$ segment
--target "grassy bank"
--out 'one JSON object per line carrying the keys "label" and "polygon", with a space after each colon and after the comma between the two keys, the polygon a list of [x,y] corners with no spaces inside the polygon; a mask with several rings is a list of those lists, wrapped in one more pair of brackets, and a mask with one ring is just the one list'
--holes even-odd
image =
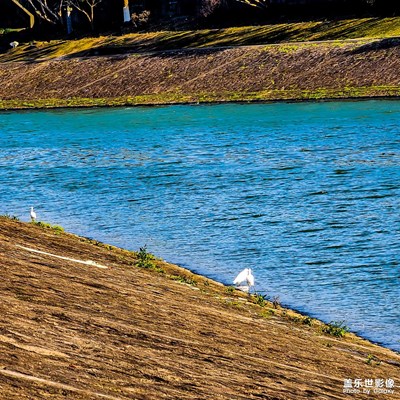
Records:
{"label": "grassy bank", "polygon": [[257,46],[242,46],[226,48],[186,49],[117,55],[83,57],[77,56],[31,62],[0,62],[0,109],[145,105],[243,101],[304,100],[386,97],[398,97],[400,92],[397,72],[400,68],[400,52],[397,39],[381,39],[363,39],[344,41],[269,44]]}
{"label": "grassy bank", "polygon": [[[395,380],[394,394],[385,394],[385,399],[397,399],[399,387],[400,355],[351,335],[341,323],[326,324],[281,307],[278,301],[270,302],[260,295],[250,297],[233,289],[153,257],[144,249],[132,252],[66,233],[62,229],[46,224],[28,224],[19,222],[10,217],[0,217],[0,227],[2,279],[0,283],[1,306],[0,321],[0,385],[4,398],[94,399],[99,398],[122,399],[194,399],[229,399],[272,398],[284,400],[309,398],[348,398],[343,392],[344,379],[380,377]],[[360,393],[357,398],[371,398],[366,394]]]}
{"label": "grassy bank", "polygon": [[400,29],[400,17],[380,19],[373,18],[339,21],[323,21],[211,30],[172,32],[155,32],[64,41],[40,42],[24,44],[0,56],[0,109],[146,105],[243,101],[306,100],[387,97],[399,97],[400,89],[397,72],[400,67],[399,35]]}
{"label": "grassy bank", "polygon": [[0,61],[29,61],[41,59],[49,59],[73,55],[77,56],[104,55],[129,53],[141,51],[159,51],[196,48],[243,46],[293,42],[346,40],[395,38],[400,36],[400,16],[391,18],[369,18],[327,21],[314,21],[256,26],[238,27],[219,29],[208,29],[188,31],[166,31],[143,33],[135,33],[118,36],[104,36],[74,40],[57,40],[42,42],[38,41],[24,44],[14,50],[0,56]]}
{"label": "grassy bank", "polygon": [[337,100],[356,99],[387,98],[400,97],[400,87],[394,86],[378,86],[374,87],[348,87],[338,90],[331,90],[323,88],[314,90],[273,90],[261,92],[247,93],[227,92],[218,94],[206,93],[195,96],[186,95],[181,93],[175,94],[166,94],[146,95],[130,97],[131,96],[116,98],[88,98],[52,99],[41,99],[28,101],[22,100],[0,100],[0,110],[17,110],[38,109],[71,108],[109,107],[132,106],[156,106],[167,105],[198,104],[246,102],[289,101]]}

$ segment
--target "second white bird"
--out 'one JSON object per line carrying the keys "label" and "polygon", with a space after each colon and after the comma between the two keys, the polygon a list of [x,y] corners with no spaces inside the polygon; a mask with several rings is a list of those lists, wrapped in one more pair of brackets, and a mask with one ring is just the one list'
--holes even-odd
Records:
{"label": "second white bird", "polygon": [[254,286],[255,282],[254,275],[253,277],[252,270],[249,268],[245,268],[244,270],[240,272],[234,280],[233,282],[235,285],[239,285],[242,283],[246,282],[248,290],[253,286]]}

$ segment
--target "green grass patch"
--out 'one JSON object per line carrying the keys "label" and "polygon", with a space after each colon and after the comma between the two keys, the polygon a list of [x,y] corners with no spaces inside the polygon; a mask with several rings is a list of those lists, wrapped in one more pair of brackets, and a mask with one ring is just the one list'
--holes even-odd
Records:
{"label": "green grass patch", "polygon": [[227,292],[225,293],[232,294],[235,292],[236,288],[233,286],[227,286],[225,290]]}
{"label": "green grass patch", "polygon": [[344,321],[331,321],[330,323],[323,325],[321,329],[323,333],[336,337],[341,338],[339,337],[344,337],[349,331],[348,327],[344,324]]}
{"label": "green grass patch", "polygon": [[366,363],[367,364],[371,366],[377,366],[381,364],[381,360],[377,357],[372,354],[368,354],[365,361]]}
{"label": "green grass patch", "polygon": [[4,215],[0,215],[0,218],[8,219],[9,220],[18,221],[20,220],[17,216],[9,214],[2,214]]}
{"label": "green grass patch", "polygon": [[193,279],[189,277],[182,275],[171,275],[170,277],[171,279],[181,283],[186,284],[193,286],[196,286],[197,284],[197,282]]}
{"label": "green grass patch", "polygon": [[310,317],[307,316],[303,318],[302,323],[302,324],[310,326],[314,325],[313,324],[313,319]]}
{"label": "green grass patch", "polygon": [[265,308],[260,312],[260,316],[267,319],[276,314],[276,311],[274,309],[270,308]]}
{"label": "green grass patch", "polygon": [[243,102],[308,100],[318,100],[360,98],[387,97],[400,97],[400,86],[385,86],[354,87],[348,86],[334,89],[330,88],[318,88],[314,90],[284,89],[274,89],[255,92],[188,93],[172,92],[114,98],[81,98],[59,99],[53,98],[49,99],[27,100],[0,100],[0,110],[36,109],[57,108],[102,107],[134,106],[149,105],[190,104],[227,102]]}
{"label": "green grass patch", "polygon": [[53,225],[49,223],[40,221],[32,221],[31,223],[39,227],[46,229],[50,229],[54,231],[55,233],[59,234],[63,232],[64,232],[64,228],[62,226],[58,225]]}

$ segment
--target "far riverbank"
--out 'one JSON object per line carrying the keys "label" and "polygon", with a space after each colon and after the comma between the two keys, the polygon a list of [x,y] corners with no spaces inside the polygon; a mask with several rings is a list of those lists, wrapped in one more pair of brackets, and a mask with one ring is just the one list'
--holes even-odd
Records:
{"label": "far riverbank", "polygon": [[294,101],[303,100],[369,98],[391,98],[400,96],[400,87],[397,73],[400,68],[400,48],[397,44],[397,39],[368,39],[320,42],[304,42],[221,48],[188,49],[98,56],[71,55],[63,58],[37,60],[33,62],[21,61],[8,61],[0,64],[0,109],[10,109],[68,107],[155,105],[193,103],[271,101],[286,100]]}

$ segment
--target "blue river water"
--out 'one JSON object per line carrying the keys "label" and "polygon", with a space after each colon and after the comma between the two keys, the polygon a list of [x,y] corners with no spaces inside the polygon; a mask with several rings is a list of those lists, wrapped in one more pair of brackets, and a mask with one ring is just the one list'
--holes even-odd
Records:
{"label": "blue river water", "polygon": [[209,105],[142,108],[6,112],[0,113],[0,214],[12,214],[29,221],[29,206],[34,206],[40,220],[61,225],[68,231],[134,250],[146,244],[148,250],[167,260],[226,283],[231,283],[236,274],[245,267],[252,267],[256,280],[256,290],[271,297],[279,296],[281,303],[326,321],[345,321],[352,331],[395,350],[400,351],[400,101],[361,101],[347,102]]}

